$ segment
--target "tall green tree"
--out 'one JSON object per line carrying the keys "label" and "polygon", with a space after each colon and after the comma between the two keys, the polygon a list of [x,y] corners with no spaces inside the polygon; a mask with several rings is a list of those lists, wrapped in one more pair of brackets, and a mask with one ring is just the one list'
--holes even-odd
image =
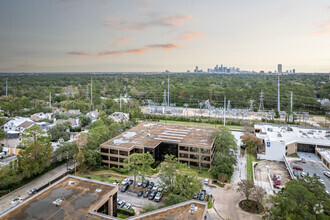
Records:
{"label": "tall green tree", "polygon": [[135,188],[136,185],[136,178],[139,172],[139,168],[141,163],[142,163],[142,159],[141,154],[138,154],[134,153],[124,160],[124,167],[127,171],[132,172],[134,181],[133,183]]}
{"label": "tall green tree", "polygon": [[246,147],[247,152],[251,154],[255,154],[258,146],[262,144],[261,140],[254,135],[248,132],[245,132],[240,138],[244,144],[245,149]]}
{"label": "tall green tree", "polygon": [[25,130],[25,134],[23,135],[23,139],[21,144],[25,150],[22,150],[19,152],[18,159],[19,166],[22,171],[28,178],[34,175],[42,173],[46,167],[50,165],[50,161],[52,156],[52,149],[50,141],[48,137],[44,136],[45,132],[44,133],[39,126],[35,125],[30,128]]}
{"label": "tall green tree", "polygon": [[70,128],[71,127],[70,122],[63,122],[65,123],[61,123],[57,124],[53,127],[48,130],[48,133],[51,137],[51,141],[55,141],[55,142],[62,138],[65,141],[69,140],[70,138],[68,131]]}
{"label": "tall green tree", "polygon": [[265,213],[264,219],[268,219],[272,220],[279,219],[330,219],[330,198],[325,189],[324,185],[315,178],[311,178],[307,177],[308,182],[303,180],[303,179],[288,181],[282,193],[271,196],[269,200],[269,206],[266,210],[266,215]]}
{"label": "tall green tree", "polygon": [[184,164],[180,163],[177,158],[173,155],[165,155],[165,159],[164,162],[162,162],[160,170],[160,174],[159,176],[163,184],[163,185],[168,187],[170,191],[174,188],[175,175],[177,171],[181,166],[182,168]]}
{"label": "tall green tree", "polygon": [[173,192],[181,195],[186,198],[192,198],[196,192],[201,192],[199,191],[203,189],[203,184],[199,181],[197,173],[193,170],[188,167],[182,167],[175,173],[175,177],[174,186]]}
{"label": "tall green tree", "polygon": [[56,150],[55,153],[56,156],[59,161],[63,161],[64,160],[74,158],[72,157],[78,153],[78,148],[76,144],[68,142],[64,142],[60,144]]}

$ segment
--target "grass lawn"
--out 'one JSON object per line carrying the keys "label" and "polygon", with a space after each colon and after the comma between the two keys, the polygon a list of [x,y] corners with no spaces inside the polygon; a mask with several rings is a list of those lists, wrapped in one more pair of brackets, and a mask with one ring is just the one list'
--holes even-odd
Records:
{"label": "grass lawn", "polygon": [[[224,125],[215,124],[203,123],[193,122],[179,121],[165,120],[167,121],[163,120],[159,120],[160,123],[166,123],[164,122],[171,124],[189,125],[201,126],[212,127],[221,127]],[[226,125],[227,128],[232,129],[243,129],[243,126]]]}
{"label": "grass lawn", "polygon": [[128,217],[124,215],[118,213],[117,216],[118,218],[122,219],[126,219]]}
{"label": "grass lawn", "polygon": [[100,181],[105,182],[114,183],[116,181],[120,182],[125,178],[123,177],[118,176],[111,174],[95,174],[92,172],[93,173],[82,174],[78,173],[78,176],[83,177],[90,177],[91,179]]}
{"label": "grass lawn", "polygon": [[248,153],[247,154],[247,179],[253,181],[253,170],[252,163],[254,160],[254,156],[252,154]]}
{"label": "grass lawn", "polygon": [[213,207],[213,203],[212,198],[209,198],[208,205],[207,204],[207,209],[209,209]]}
{"label": "grass lawn", "polygon": [[298,153],[295,153],[290,155],[286,156],[289,157],[299,158],[300,157],[296,154]]}
{"label": "grass lawn", "polygon": [[211,180],[214,178],[208,170],[207,168],[202,168],[202,173],[199,173],[200,169],[199,167],[193,166],[189,166],[189,167],[197,172],[198,176],[198,177],[207,178]]}

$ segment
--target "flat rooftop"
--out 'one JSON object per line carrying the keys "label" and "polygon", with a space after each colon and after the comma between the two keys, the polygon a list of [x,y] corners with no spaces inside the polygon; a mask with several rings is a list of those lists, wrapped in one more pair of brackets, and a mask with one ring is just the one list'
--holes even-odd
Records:
{"label": "flat rooftop", "polygon": [[326,148],[317,148],[317,152],[321,155],[323,156],[323,158],[329,162],[330,162],[330,149]]}
{"label": "flat rooftop", "polygon": [[[22,203],[3,216],[0,217],[2,219],[14,220],[19,219],[89,219],[100,219],[99,216],[88,214],[97,203],[101,199],[113,190],[112,194],[118,191],[118,187],[110,184],[73,176],[67,176],[58,182],[35,195]],[[52,203],[58,199],[62,200],[61,205],[57,206]],[[68,185],[69,181],[73,181],[74,185]]]}
{"label": "flat rooftop", "polygon": [[215,138],[212,137],[212,133],[217,130],[217,128],[203,127],[187,125],[166,124],[162,123],[156,123],[144,122],[126,132],[123,133],[109,140],[101,145],[101,147],[114,147],[120,149],[130,149],[134,147],[147,147],[154,148],[158,146],[161,142],[171,143],[175,143],[180,146],[195,147],[203,147],[212,148]]}
{"label": "flat rooftop", "polygon": [[294,142],[305,144],[318,145],[330,147],[330,129],[320,128],[315,128],[295,126],[285,125],[263,124],[257,124],[253,127],[256,129],[261,129],[262,132],[258,133],[257,137],[267,140],[272,141],[277,141],[284,142],[287,144]]}

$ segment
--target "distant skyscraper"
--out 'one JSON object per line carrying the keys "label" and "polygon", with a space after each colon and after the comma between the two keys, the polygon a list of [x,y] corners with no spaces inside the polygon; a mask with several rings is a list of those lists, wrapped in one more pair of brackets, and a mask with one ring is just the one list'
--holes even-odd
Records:
{"label": "distant skyscraper", "polygon": [[278,74],[282,74],[282,64],[278,64]]}
{"label": "distant skyscraper", "polygon": [[293,74],[295,74],[295,69],[293,69]]}
{"label": "distant skyscraper", "polygon": [[198,71],[198,67],[197,65],[194,71],[195,72],[197,73]]}
{"label": "distant skyscraper", "polygon": [[223,65],[221,63],[220,71],[218,72],[223,72]]}

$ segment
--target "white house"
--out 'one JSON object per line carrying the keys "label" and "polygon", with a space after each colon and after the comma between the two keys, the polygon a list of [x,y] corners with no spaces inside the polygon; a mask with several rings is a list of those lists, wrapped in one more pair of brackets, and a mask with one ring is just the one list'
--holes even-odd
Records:
{"label": "white house", "polygon": [[31,119],[27,118],[19,117],[11,120],[4,124],[4,131],[6,132],[13,131],[17,131],[22,132],[26,129],[34,125],[34,123]]}
{"label": "white house", "polygon": [[108,117],[114,120],[114,122],[120,122],[129,121],[129,113],[117,112],[115,112],[113,113]]}
{"label": "white house", "polygon": [[52,113],[48,113],[38,112],[40,113],[36,113],[30,116],[30,119],[34,121],[39,121],[45,119],[51,119],[52,115]]}

